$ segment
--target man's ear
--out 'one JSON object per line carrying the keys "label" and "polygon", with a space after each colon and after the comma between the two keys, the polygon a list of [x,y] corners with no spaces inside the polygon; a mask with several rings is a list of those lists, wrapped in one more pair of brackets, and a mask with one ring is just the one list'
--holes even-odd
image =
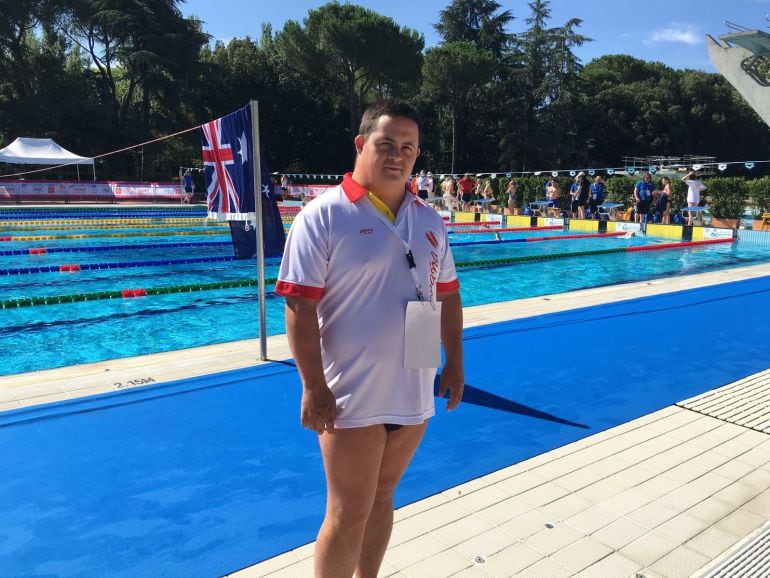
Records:
{"label": "man's ear", "polygon": [[364,140],[365,142],[364,136],[359,134],[355,137],[354,142],[356,149],[359,154],[361,153],[364,145]]}

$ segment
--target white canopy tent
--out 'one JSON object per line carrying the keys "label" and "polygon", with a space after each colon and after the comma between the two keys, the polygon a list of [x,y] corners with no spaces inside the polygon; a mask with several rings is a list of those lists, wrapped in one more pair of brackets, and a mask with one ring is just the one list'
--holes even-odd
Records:
{"label": "white canopy tent", "polygon": [[62,147],[53,140],[46,138],[36,138],[18,137],[10,144],[4,148],[0,149],[0,162],[15,164],[64,165],[74,164],[78,170],[79,179],[79,165],[92,165],[94,181],[96,179],[94,159],[77,155]]}

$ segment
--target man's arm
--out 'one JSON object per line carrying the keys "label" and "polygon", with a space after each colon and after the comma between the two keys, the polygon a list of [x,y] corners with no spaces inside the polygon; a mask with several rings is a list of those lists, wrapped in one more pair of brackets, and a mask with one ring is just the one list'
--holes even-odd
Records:
{"label": "man's arm", "polygon": [[320,433],[324,431],[333,432],[336,409],[336,401],[325,380],[321,356],[320,335],[316,308],[318,301],[305,298],[287,296],[285,311],[287,339],[302,382],[303,389],[301,407],[301,422],[302,426]]}
{"label": "man's arm", "polygon": [[463,352],[462,341],[463,316],[461,298],[458,290],[437,294],[437,300],[442,303],[441,320],[441,338],[444,349],[446,361],[441,373],[438,396],[442,398],[448,389],[451,394],[446,409],[452,411],[460,402],[463,394],[464,386]]}
{"label": "man's arm", "polygon": [[694,171],[691,171],[681,178],[682,181],[686,181],[692,177],[694,173]]}

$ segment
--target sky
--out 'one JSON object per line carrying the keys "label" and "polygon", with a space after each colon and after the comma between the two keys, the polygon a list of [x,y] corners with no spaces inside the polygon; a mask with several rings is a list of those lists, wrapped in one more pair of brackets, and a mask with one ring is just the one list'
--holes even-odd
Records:
{"label": "sky", "polygon": [[[706,33],[715,38],[730,31],[724,21],[729,21],[751,29],[761,29],[770,33],[770,0],[591,0],[551,0],[551,26],[560,26],[572,18],[580,18],[584,22],[578,31],[594,40],[573,51],[584,63],[606,54],[627,54],[644,60],[661,62],[673,68],[717,72],[709,60],[705,38]],[[262,22],[271,22],[274,33],[280,31],[287,20],[303,21],[310,10],[323,6],[325,1],[299,0],[181,0],[180,7],[185,16],[196,16],[204,22],[203,29],[216,40],[228,41],[233,38],[260,38]],[[438,45],[441,39],[432,27],[438,20],[439,12],[450,4],[451,0],[360,0],[352,2],[394,19],[400,25],[412,28],[425,35],[426,47]],[[525,29],[529,8],[526,0],[497,0],[503,10],[510,10],[514,17],[507,31],[514,34]]]}

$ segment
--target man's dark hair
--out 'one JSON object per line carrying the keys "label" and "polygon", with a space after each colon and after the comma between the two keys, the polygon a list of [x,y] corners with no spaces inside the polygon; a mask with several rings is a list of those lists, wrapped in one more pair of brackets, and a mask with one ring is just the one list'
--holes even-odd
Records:
{"label": "man's dark hair", "polygon": [[372,133],[377,127],[378,121],[381,116],[400,117],[404,117],[416,122],[418,129],[418,135],[421,135],[421,122],[418,111],[411,105],[404,101],[393,99],[386,99],[375,102],[364,111],[359,128],[359,133],[365,137]]}

